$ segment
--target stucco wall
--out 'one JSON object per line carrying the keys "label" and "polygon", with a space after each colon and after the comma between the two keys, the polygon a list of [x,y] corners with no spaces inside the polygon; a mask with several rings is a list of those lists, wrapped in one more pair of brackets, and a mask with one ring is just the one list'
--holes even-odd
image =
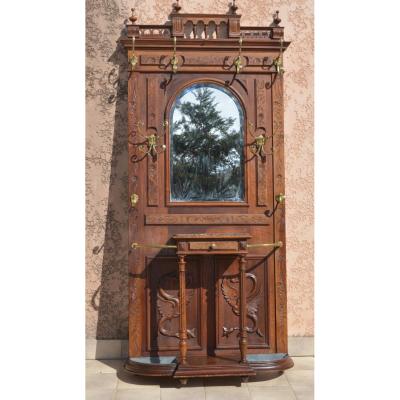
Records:
{"label": "stucco wall", "polygon": [[[117,49],[116,42],[124,26],[123,22],[130,14],[130,8],[135,5],[139,23],[164,23],[171,9],[172,0],[87,0],[87,59],[86,86],[87,90],[86,187],[87,242],[86,247],[87,337],[102,339],[127,339],[128,302],[127,285],[128,274],[127,253],[128,244],[127,227],[127,156],[126,133],[127,122],[126,103],[126,67],[121,51]],[[285,131],[287,231],[288,307],[289,335],[298,336],[313,336],[313,4],[312,0],[283,0],[279,1],[237,0],[238,13],[242,14],[242,25],[269,25],[274,11],[279,9],[285,31],[285,38],[293,42],[285,54]],[[224,0],[181,1],[182,12],[223,13],[228,11],[228,2]]]}

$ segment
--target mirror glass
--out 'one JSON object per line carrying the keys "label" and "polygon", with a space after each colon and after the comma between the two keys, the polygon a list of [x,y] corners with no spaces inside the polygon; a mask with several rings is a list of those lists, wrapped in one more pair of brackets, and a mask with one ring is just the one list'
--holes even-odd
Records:
{"label": "mirror glass", "polygon": [[229,90],[217,85],[208,83],[191,85],[179,94],[171,110],[170,121],[170,193],[171,201],[177,202],[198,201],[221,201],[244,202],[244,155],[243,110],[237,99]]}

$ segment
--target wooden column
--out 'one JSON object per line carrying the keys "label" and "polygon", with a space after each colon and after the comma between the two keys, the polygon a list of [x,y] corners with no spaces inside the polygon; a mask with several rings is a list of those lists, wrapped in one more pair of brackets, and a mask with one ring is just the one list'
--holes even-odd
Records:
{"label": "wooden column", "polygon": [[180,314],[179,325],[179,339],[180,361],[182,364],[186,364],[187,352],[187,332],[186,309],[186,263],[184,255],[178,255],[179,263],[179,307]]}
{"label": "wooden column", "polygon": [[239,261],[239,270],[240,292],[240,303],[239,326],[239,335],[240,333],[239,345],[241,357],[240,362],[243,363],[247,362],[247,345],[248,343],[247,338],[248,334],[246,328],[246,266],[246,260],[244,255],[241,255]]}

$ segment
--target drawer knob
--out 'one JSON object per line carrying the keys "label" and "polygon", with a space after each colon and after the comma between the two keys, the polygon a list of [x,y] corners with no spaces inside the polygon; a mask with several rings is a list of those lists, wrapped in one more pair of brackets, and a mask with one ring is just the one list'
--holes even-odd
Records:
{"label": "drawer knob", "polygon": [[217,247],[215,243],[211,243],[213,244],[210,244],[210,250],[212,250],[216,248]]}

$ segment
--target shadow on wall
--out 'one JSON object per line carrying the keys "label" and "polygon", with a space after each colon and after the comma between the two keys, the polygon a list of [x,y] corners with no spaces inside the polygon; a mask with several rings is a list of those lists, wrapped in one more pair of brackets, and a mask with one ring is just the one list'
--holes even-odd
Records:
{"label": "shadow on wall", "polygon": [[[102,257],[101,278],[100,285],[92,296],[91,305],[98,313],[96,339],[126,339],[128,335],[128,256],[127,252],[128,236],[128,172],[127,123],[127,102],[128,66],[127,54],[124,48],[118,44],[114,52],[108,61],[113,65],[108,75],[108,86],[113,88],[113,92],[102,100],[109,106],[115,103],[114,126],[109,184],[109,189],[104,243],[92,249],[93,254]],[[120,34],[125,36],[125,28]]]}

